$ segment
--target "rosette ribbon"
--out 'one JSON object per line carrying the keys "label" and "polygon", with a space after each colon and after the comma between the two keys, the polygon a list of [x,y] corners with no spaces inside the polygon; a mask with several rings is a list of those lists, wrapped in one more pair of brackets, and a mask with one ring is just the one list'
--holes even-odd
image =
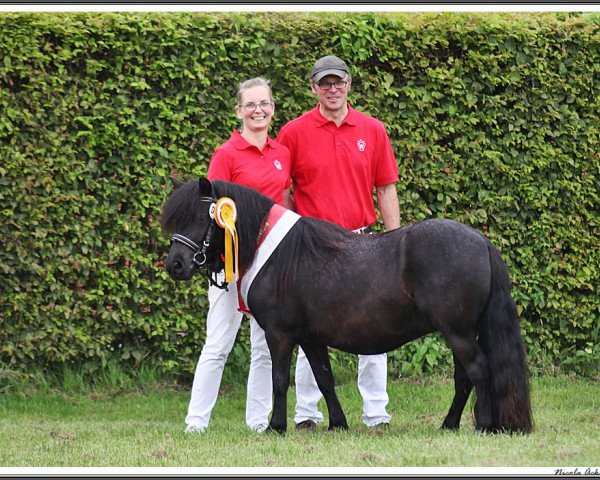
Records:
{"label": "rosette ribbon", "polygon": [[235,224],[237,219],[237,211],[235,202],[230,197],[222,197],[217,200],[215,210],[215,221],[225,232],[225,282],[237,281],[239,276],[238,257],[238,237]]}

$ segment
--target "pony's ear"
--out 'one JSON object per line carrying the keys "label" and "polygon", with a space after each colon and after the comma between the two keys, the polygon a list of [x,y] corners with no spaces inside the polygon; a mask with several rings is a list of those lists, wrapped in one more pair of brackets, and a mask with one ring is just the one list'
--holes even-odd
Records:
{"label": "pony's ear", "polygon": [[184,183],[178,180],[175,177],[171,176],[170,179],[175,190],[182,186]]}
{"label": "pony's ear", "polygon": [[199,178],[199,182],[200,194],[202,196],[211,197],[212,195],[212,185],[210,181],[208,179],[204,178]]}

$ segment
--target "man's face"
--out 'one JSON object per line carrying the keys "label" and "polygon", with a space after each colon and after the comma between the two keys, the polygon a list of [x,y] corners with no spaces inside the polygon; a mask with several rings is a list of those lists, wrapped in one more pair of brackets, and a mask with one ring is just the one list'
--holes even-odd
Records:
{"label": "man's face", "polygon": [[346,105],[348,94],[351,88],[351,81],[349,77],[342,78],[335,75],[329,75],[322,78],[318,84],[311,83],[311,88],[313,92],[318,98],[322,108],[328,111],[337,111],[344,108]]}

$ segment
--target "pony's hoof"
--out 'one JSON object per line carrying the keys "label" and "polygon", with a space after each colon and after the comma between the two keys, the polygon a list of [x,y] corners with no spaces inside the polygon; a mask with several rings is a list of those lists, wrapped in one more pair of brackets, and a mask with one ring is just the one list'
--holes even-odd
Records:
{"label": "pony's hoof", "polygon": [[272,434],[277,434],[282,436],[286,434],[286,429],[284,426],[283,428],[279,427],[280,428],[276,427],[269,425],[264,431],[265,433]]}
{"label": "pony's hoof", "polygon": [[503,433],[502,429],[500,429],[497,427],[486,426],[488,427],[476,427],[476,429],[479,433],[483,434],[492,435],[496,434]]}
{"label": "pony's hoof", "polygon": [[330,425],[328,428],[329,431],[346,431],[349,429],[347,424],[343,425]]}
{"label": "pony's hoof", "polygon": [[447,424],[445,421],[440,428],[444,430],[454,431],[458,431],[459,429],[459,425],[457,424]]}

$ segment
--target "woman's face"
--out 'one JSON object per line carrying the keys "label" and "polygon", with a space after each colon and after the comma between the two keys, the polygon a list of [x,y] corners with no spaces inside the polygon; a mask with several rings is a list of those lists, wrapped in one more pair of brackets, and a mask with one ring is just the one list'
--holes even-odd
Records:
{"label": "woman's face", "polygon": [[269,128],[274,112],[274,104],[270,97],[269,89],[264,86],[256,86],[243,91],[241,99],[240,105],[236,106],[236,110],[237,116],[243,121],[243,130],[251,130],[258,131]]}

